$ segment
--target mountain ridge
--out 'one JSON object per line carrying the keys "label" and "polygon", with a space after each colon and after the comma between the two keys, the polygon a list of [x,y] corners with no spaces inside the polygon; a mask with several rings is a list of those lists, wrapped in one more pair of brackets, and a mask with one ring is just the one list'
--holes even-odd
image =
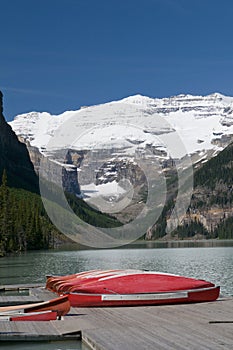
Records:
{"label": "mountain ridge", "polygon": [[[95,141],[99,140],[99,134],[92,136],[88,135],[89,130],[92,128],[99,132],[98,123],[102,127],[107,127],[113,122],[120,124],[124,126],[128,124],[143,129],[137,136],[145,148],[146,144],[153,141],[151,137],[154,130],[160,137],[160,142],[166,142],[175,129],[187,148],[188,153],[192,154],[203,149],[216,149],[218,148],[210,142],[216,139],[220,140],[222,135],[226,135],[233,134],[233,97],[225,96],[218,93],[214,93],[206,96],[200,96],[186,95],[182,94],[165,98],[152,98],[138,94],[114,101],[98,105],[82,107],[75,111],[67,111],[57,115],[52,115],[47,112],[34,112],[26,113],[16,116],[14,120],[9,123],[18,136],[25,142],[29,142],[31,146],[35,146],[43,153],[56,131],[64,123],[71,120],[71,128],[75,122],[77,127],[85,133],[88,138]],[[120,141],[119,136],[123,129],[119,127],[112,131],[112,136],[119,144],[127,139],[127,130],[125,130],[125,134]],[[82,143],[73,145],[78,149],[82,149],[89,146]],[[129,127],[128,134],[132,133]],[[194,128],[190,128],[190,123]]]}

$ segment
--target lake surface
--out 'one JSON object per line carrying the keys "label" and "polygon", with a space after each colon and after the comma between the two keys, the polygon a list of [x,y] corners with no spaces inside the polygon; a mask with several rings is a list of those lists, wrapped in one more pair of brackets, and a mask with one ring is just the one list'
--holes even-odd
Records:
{"label": "lake surface", "polygon": [[[152,243],[146,245],[142,244],[134,245],[131,249],[124,247],[122,249],[100,250],[76,250],[73,246],[65,249],[46,251],[37,251],[22,253],[21,255],[5,257],[0,259],[0,284],[35,283],[40,283],[44,284],[46,280],[46,275],[54,274],[63,275],[94,269],[104,269],[127,268],[145,269],[177,274],[196,278],[205,279],[221,286],[221,295],[233,296],[233,249],[232,242],[227,242],[226,246],[215,247],[211,242],[205,243],[206,247],[200,247],[200,243],[185,242],[181,243],[168,243],[175,248],[155,248],[156,244]],[[89,349],[79,341],[71,342],[29,343],[7,343],[1,344],[4,349],[15,350],[85,350]],[[167,245],[162,244],[162,246],[167,247]]]}
{"label": "lake surface", "polygon": [[233,246],[224,247],[160,248],[145,248],[141,244],[141,248],[100,250],[74,250],[74,248],[68,250],[36,251],[24,253],[18,256],[5,257],[0,259],[0,284],[35,283],[45,283],[46,279],[46,275],[54,274],[63,275],[94,269],[105,269],[130,268],[145,269],[177,274],[211,281],[221,286],[221,293],[225,295],[233,295]]}

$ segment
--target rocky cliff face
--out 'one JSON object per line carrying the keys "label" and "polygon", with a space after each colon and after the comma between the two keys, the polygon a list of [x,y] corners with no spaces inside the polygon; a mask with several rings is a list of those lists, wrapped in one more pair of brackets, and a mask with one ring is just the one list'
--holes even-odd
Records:
{"label": "rocky cliff face", "polygon": [[80,194],[80,188],[77,179],[77,170],[76,166],[68,166],[64,163],[59,162],[56,160],[50,158],[44,157],[43,158],[42,163],[43,165],[40,169],[40,175],[44,178],[50,182],[52,178],[52,182],[58,185],[63,187],[64,191],[78,195]]}
{"label": "rocky cliff face", "polygon": [[44,168],[42,173],[41,171],[41,175],[44,175],[47,180],[52,178],[54,183],[60,185],[60,178],[62,173],[62,186],[66,192],[75,194],[80,195],[80,187],[78,183],[77,165],[79,164],[79,160],[83,157],[75,152],[68,151],[64,158],[63,155],[64,152],[55,151],[51,157],[45,157],[36,146],[31,146],[30,142],[23,137],[18,135],[18,138],[21,142],[25,143],[32,163],[35,171],[38,176],[40,172],[40,164],[43,159]]}
{"label": "rocky cliff face", "polygon": [[3,115],[3,96],[0,91],[0,179],[4,169],[6,169],[8,180],[8,185],[12,187],[19,187],[23,188],[27,190],[38,192],[39,190],[38,182],[38,178],[36,175],[25,144],[20,142],[15,134],[12,129],[6,121]]}

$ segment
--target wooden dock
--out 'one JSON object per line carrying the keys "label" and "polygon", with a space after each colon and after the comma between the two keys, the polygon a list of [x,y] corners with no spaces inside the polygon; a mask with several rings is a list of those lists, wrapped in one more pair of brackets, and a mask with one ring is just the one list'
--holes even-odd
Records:
{"label": "wooden dock", "polygon": [[[233,298],[222,298],[215,302],[191,304],[136,307],[92,308],[72,308],[67,316],[61,321],[39,322],[0,322],[0,341],[31,341],[75,339],[80,339],[92,349],[99,350],[153,350],[157,349],[176,350],[188,349],[193,350],[216,350],[220,349],[229,350],[233,350]],[[34,288],[30,287],[30,294],[28,298],[33,297],[38,300],[47,300],[53,298],[55,295],[38,286]],[[0,305],[4,297],[0,296]]]}

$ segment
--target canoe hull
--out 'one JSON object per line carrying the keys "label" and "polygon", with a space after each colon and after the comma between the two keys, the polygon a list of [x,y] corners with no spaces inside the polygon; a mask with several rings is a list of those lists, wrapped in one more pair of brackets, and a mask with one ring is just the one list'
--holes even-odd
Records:
{"label": "canoe hull", "polygon": [[59,291],[70,292],[101,294],[137,294],[161,292],[168,292],[214,287],[213,283],[206,281],[174,275],[162,273],[149,272],[131,273],[125,273],[107,276],[88,282],[77,284],[67,290],[67,287]]}
{"label": "canoe hull", "polygon": [[66,296],[60,296],[60,297],[47,301],[41,303],[31,304],[18,305],[12,306],[0,307],[0,312],[20,311],[24,313],[29,313],[45,311],[56,311],[58,316],[63,316],[68,313],[70,309],[70,305],[69,298]]}
{"label": "canoe hull", "polygon": [[131,270],[108,270],[102,271],[92,271],[76,275],[76,277],[67,278],[61,277],[59,281],[59,277],[47,284],[47,288],[59,294],[64,294],[69,292],[99,294],[125,294],[165,292],[169,292],[173,291],[206,288],[215,286],[210,282],[187,277],[151,271]]}
{"label": "canoe hull", "polygon": [[101,270],[92,270],[90,271],[86,271],[74,274],[62,276],[47,276],[46,285],[46,289],[50,290],[51,291],[55,291],[55,287],[57,283],[59,283],[58,284],[62,282],[63,283],[72,279],[78,278],[82,278],[83,277],[87,274],[94,273]]}
{"label": "canoe hull", "polygon": [[105,307],[138,306],[155,305],[172,304],[187,303],[208,302],[215,301],[219,297],[220,289],[219,285],[212,287],[199,289],[187,290],[170,292],[152,293],[130,294],[102,294],[80,293],[71,293],[67,294],[70,302],[71,306],[76,307]]}
{"label": "canoe hull", "polygon": [[50,277],[47,279],[46,286],[47,289],[54,292],[59,293],[67,292],[75,286],[76,287],[85,285],[87,283],[95,282],[102,278],[113,276],[116,276],[122,274],[126,275],[131,274],[137,272],[135,271],[140,272],[140,270],[128,270],[117,269],[113,270],[93,270],[66,276]]}
{"label": "canoe hull", "polygon": [[47,286],[50,289],[59,294],[67,295],[71,306],[78,307],[133,306],[148,305],[153,305],[213,301],[219,297],[220,288],[210,282],[182,276],[159,272],[132,269],[118,270],[94,270],[80,273],[73,275],[57,277],[48,279]]}
{"label": "canoe hull", "polygon": [[48,321],[57,320],[58,314],[57,316],[57,312],[53,311],[42,311],[44,312],[28,313],[29,314],[14,312],[16,313],[12,313],[9,315],[4,314],[0,314],[0,321],[11,321],[16,322],[21,321],[25,322],[26,321]]}
{"label": "canoe hull", "polygon": [[27,314],[16,316],[12,316],[10,317],[10,321],[15,321],[13,322],[20,321],[49,321],[56,320],[58,316],[56,311],[45,311],[43,312],[37,312],[33,314]]}

